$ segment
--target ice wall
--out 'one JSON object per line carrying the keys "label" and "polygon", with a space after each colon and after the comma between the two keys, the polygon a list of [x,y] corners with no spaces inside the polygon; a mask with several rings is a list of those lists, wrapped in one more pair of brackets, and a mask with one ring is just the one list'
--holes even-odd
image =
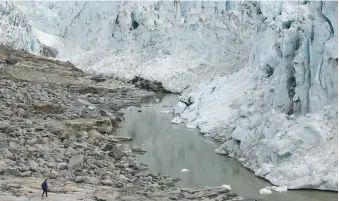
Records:
{"label": "ice wall", "polygon": [[55,35],[61,38],[58,46],[59,58],[71,60],[79,67],[90,72],[108,75],[121,79],[131,80],[135,75],[151,80],[160,80],[166,88],[174,92],[179,92],[195,83],[210,80],[233,72],[243,67],[246,63],[249,55],[256,24],[256,2],[239,2],[209,1],[164,1],[146,2],[139,2],[18,2],[17,6],[25,13],[34,27],[45,33]]}
{"label": "ice wall", "polygon": [[16,49],[20,49],[32,52],[36,49],[35,42],[30,35],[31,30],[31,26],[29,25],[25,15],[20,12],[15,6],[12,2],[0,1],[0,28],[1,26],[0,33],[0,44],[7,46],[10,46]]}
{"label": "ice wall", "polygon": [[[50,39],[55,37],[53,36],[48,38],[50,41],[44,41],[46,34],[41,32],[35,28],[27,17],[27,14],[20,9],[19,10],[20,5],[15,4],[18,2],[14,2],[0,1],[0,45],[11,47],[15,49],[24,51],[39,55],[43,55],[48,57],[52,56],[54,57],[57,53],[56,51],[49,47],[51,41]],[[53,55],[49,54],[53,51]]]}
{"label": "ice wall", "polygon": [[188,106],[177,122],[183,121],[200,128],[202,132],[225,143],[216,151],[221,154],[226,154],[236,158],[258,175],[267,179],[276,185],[285,186],[291,189],[310,188],[338,191],[337,174],[337,163],[338,95],[338,69],[337,6],[337,2],[325,2],[260,2],[259,7],[262,21],[249,58],[249,63],[241,70],[227,77],[223,77],[212,82],[198,85],[183,92],[181,98]]}

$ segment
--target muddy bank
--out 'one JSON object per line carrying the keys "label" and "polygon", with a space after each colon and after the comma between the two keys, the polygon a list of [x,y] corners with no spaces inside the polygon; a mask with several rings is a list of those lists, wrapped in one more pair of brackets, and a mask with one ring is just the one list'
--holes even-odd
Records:
{"label": "muddy bank", "polygon": [[148,169],[147,164],[139,163],[132,152],[123,149],[121,144],[125,139],[115,135],[116,129],[122,119],[120,109],[130,106],[138,106],[142,98],[152,96],[154,92],[149,92],[138,89],[134,86],[111,79],[95,78],[78,70],[69,62],[56,61],[0,47],[0,60],[5,60],[10,56],[15,57],[16,63],[2,62],[0,68],[0,171],[1,175],[0,186],[0,200],[37,200],[40,196],[40,184],[43,177],[48,177],[51,188],[50,196],[47,200],[143,200],[195,200],[199,199],[214,200],[245,200],[223,187],[203,187],[191,189],[178,189],[169,186],[178,179],[162,175],[140,172]]}

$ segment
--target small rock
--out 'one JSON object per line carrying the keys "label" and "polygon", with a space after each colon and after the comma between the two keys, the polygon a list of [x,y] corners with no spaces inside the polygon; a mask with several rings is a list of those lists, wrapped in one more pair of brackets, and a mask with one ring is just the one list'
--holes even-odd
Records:
{"label": "small rock", "polygon": [[130,149],[134,152],[144,153],[147,151],[145,149],[139,146],[135,146]]}
{"label": "small rock", "polygon": [[120,141],[130,141],[133,139],[131,137],[121,136],[115,136],[116,139]]}
{"label": "small rock", "polygon": [[27,171],[20,173],[20,176],[23,177],[29,177],[30,176],[32,172],[30,171]]}
{"label": "small rock", "polygon": [[112,147],[115,146],[115,145],[111,143],[107,144],[106,144],[104,148],[101,150],[106,151],[110,151],[114,148]]}
{"label": "small rock", "polygon": [[27,112],[22,108],[18,108],[16,112],[16,115],[19,117],[24,117],[25,116],[25,112]]}
{"label": "small rock", "polygon": [[115,138],[117,137],[113,136],[108,136],[107,139],[109,142],[119,142],[119,140]]}
{"label": "small rock", "polygon": [[77,103],[81,105],[91,106],[94,107],[93,104],[88,102],[88,101],[81,99],[77,99],[76,102]]}
{"label": "small rock", "polygon": [[165,185],[170,186],[174,186],[174,182],[172,178],[165,178],[161,180],[161,184],[162,183]]}
{"label": "small rock", "polygon": [[143,166],[143,165],[136,164],[136,169],[139,170],[146,170],[149,168],[147,166]]}
{"label": "small rock", "polygon": [[110,180],[103,180],[102,179],[101,184],[107,186],[112,186],[113,184],[114,183]]}
{"label": "small rock", "polygon": [[82,176],[77,176],[75,180],[76,183],[81,183],[85,182],[86,178]]}
{"label": "small rock", "polygon": [[102,82],[106,81],[106,78],[102,76],[95,76],[90,79],[96,82]]}
{"label": "small rock", "polygon": [[103,116],[108,117],[113,115],[108,112],[104,110],[100,110],[99,113],[100,111],[101,116]]}
{"label": "small rock", "polygon": [[0,161],[0,174],[2,174],[4,172],[6,165],[5,161],[1,160]]}
{"label": "small rock", "polygon": [[129,181],[129,179],[125,176],[121,174],[120,176],[119,174],[119,181],[125,183]]}

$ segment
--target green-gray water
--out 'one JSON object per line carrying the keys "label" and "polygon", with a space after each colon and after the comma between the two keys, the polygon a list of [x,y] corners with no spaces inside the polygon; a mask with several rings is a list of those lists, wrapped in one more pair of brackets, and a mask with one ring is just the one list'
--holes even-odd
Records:
{"label": "green-gray water", "polygon": [[[225,156],[216,154],[214,150],[219,146],[211,141],[201,137],[197,129],[189,129],[183,124],[175,125],[171,123],[173,116],[171,113],[164,113],[160,112],[172,110],[171,106],[175,105],[178,101],[177,95],[170,94],[160,97],[160,102],[156,102],[154,97],[145,99],[141,108],[132,107],[127,109],[125,115],[125,121],[121,128],[118,129],[117,135],[129,136],[134,139],[130,143],[125,145],[128,150],[134,145],[143,145],[147,152],[143,155],[138,156],[138,160],[149,165],[149,169],[153,172],[180,178],[181,180],[175,185],[181,187],[208,186],[215,186],[225,184],[231,185],[233,192],[245,197],[262,199],[268,201],[337,201],[337,192],[331,192],[307,190],[303,190],[282,192],[274,192],[270,195],[259,195],[259,190],[272,184],[254,175],[254,173],[243,167],[240,163],[233,159]],[[189,172],[181,172],[182,168],[190,170]],[[137,112],[140,108],[142,112]]]}

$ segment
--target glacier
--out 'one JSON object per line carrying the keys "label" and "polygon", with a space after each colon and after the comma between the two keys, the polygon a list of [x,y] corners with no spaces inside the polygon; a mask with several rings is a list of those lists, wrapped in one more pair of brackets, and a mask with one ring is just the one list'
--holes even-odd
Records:
{"label": "glacier", "polygon": [[246,167],[275,185],[295,189],[305,188],[338,191],[337,173],[338,165],[337,141],[338,119],[338,8],[337,1],[235,1],[218,1],[83,2],[0,2],[0,44],[41,55],[46,45],[59,51],[56,58],[71,61],[78,67],[90,73],[108,76],[127,81],[137,76],[152,81],[160,81],[166,90],[180,94],[180,102],[175,108],[177,115],[172,123],[186,122],[187,126],[199,128],[201,133],[210,136],[223,143],[216,152],[236,158]]}

